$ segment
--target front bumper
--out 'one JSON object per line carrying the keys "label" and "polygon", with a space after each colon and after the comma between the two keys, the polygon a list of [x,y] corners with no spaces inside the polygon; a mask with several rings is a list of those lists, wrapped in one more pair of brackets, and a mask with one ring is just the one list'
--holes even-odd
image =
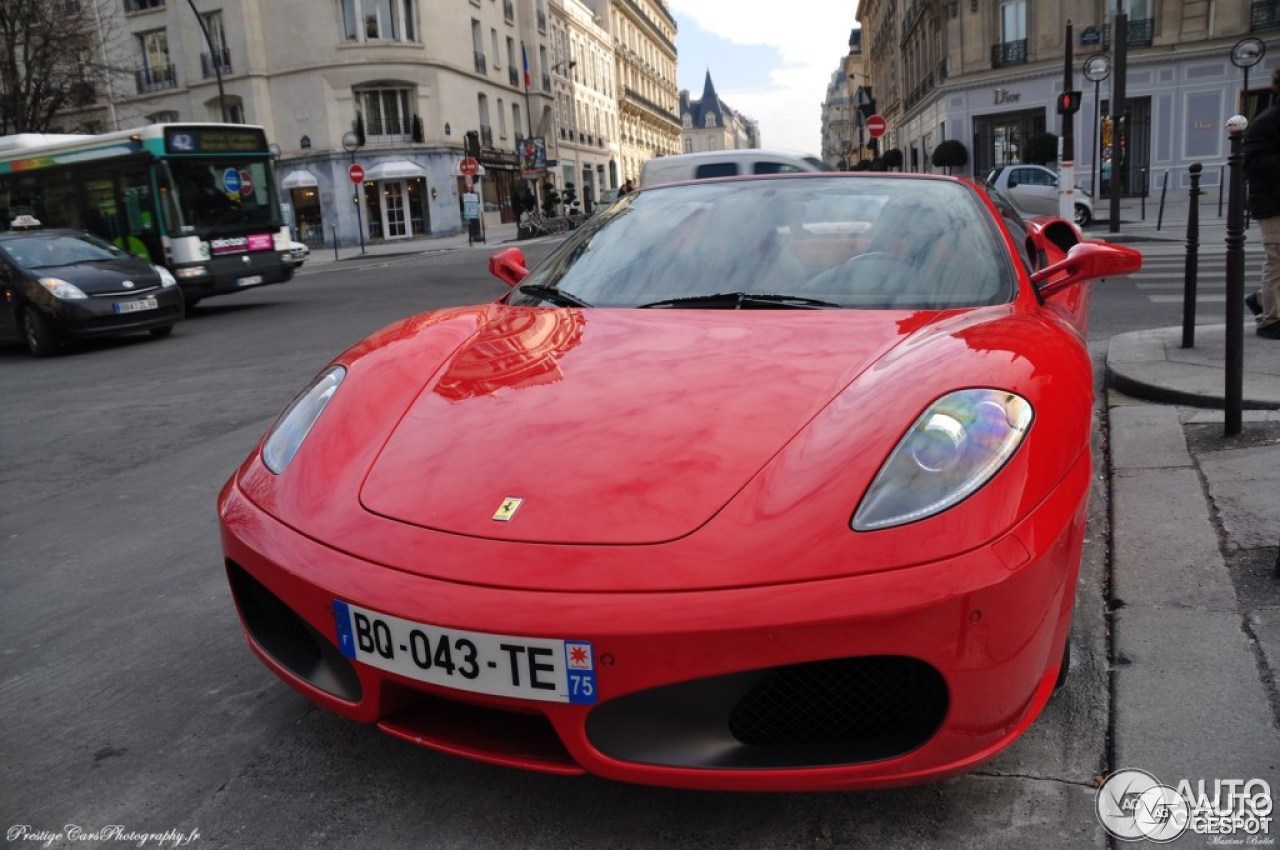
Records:
{"label": "front bumper", "polygon": [[[1082,457],[1053,494],[1010,533],[992,544],[942,561],[895,571],[786,585],[678,593],[596,593],[528,592],[439,581],[369,563],[300,535],[259,509],[231,482],[219,498],[223,544],[234,595],[253,651],[291,686],[325,708],[421,745],[495,763],[561,774],[589,772],[616,780],[680,787],[737,790],[826,790],[892,786],[936,780],[970,771],[1016,739],[1034,720],[1052,692],[1070,625],[1090,474],[1088,457]],[[546,703],[472,694],[413,681],[345,658],[336,650],[335,598],[414,621],[501,634],[590,640],[596,648],[599,701],[594,705]],[[466,546],[476,558],[499,556],[503,544],[424,531],[422,551]],[[869,721],[851,726],[846,717],[869,704]],[[807,689],[801,705],[789,699]]]}
{"label": "front bumper", "polygon": [[[148,291],[137,296],[94,297],[56,302],[51,310],[44,310],[52,325],[53,332],[59,337],[88,339],[143,331],[174,324],[184,317],[183,297],[177,286]],[[138,299],[154,296],[157,302],[156,309],[116,314],[114,304]]]}

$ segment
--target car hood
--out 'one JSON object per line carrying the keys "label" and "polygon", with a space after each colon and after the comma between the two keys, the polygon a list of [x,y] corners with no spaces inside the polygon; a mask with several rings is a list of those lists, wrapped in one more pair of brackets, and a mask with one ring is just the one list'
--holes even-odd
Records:
{"label": "car hood", "polygon": [[[60,266],[51,266],[34,269],[29,272],[39,278],[50,277],[62,279],[74,285],[87,295],[126,292],[131,290],[138,291],[158,287],[161,282],[156,270],[145,262],[135,259],[115,259]],[[124,281],[131,281],[135,286],[125,288]]]}
{"label": "car hood", "polygon": [[454,350],[400,420],[368,472],[359,497],[366,510],[404,523],[471,536],[530,542],[617,544],[655,543],[686,536],[708,521],[845,387],[925,320],[925,314],[839,311],[585,310],[498,307],[491,309],[474,335]]}

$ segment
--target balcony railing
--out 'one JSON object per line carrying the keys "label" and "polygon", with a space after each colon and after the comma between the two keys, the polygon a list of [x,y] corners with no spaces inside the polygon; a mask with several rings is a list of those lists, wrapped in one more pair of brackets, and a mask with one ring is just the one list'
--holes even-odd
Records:
{"label": "balcony railing", "polygon": [[1280,28],[1280,0],[1253,0],[1251,7],[1251,30],[1259,30]]}
{"label": "balcony railing", "polygon": [[410,116],[388,117],[378,119],[365,119],[364,126],[366,135],[369,139],[394,140],[406,139],[412,137],[412,120]]}
{"label": "balcony railing", "polygon": [[491,126],[482,124],[479,129],[481,146],[487,148],[493,148],[493,132]]}
{"label": "balcony railing", "polygon": [[[1150,46],[1153,42],[1154,27],[1155,19],[1136,19],[1127,21],[1127,33],[1126,46],[1133,47]],[[1103,50],[1109,50],[1111,45],[1111,24],[1105,24],[1103,28]]]}
{"label": "balcony railing", "polygon": [[508,67],[508,76],[510,85],[519,87],[521,81],[519,73],[515,67]]}
{"label": "balcony railing", "polygon": [[482,52],[476,51],[474,54],[475,68],[476,72],[484,74],[487,73],[487,64],[485,54]]}
{"label": "balcony railing", "polygon": [[143,11],[155,9],[163,9],[165,6],[165,0],[124,0],[124,9],[126,13]]}
{"label": "balcony railing", "polygon": [[992,67],[996,68],[1027,63],[1026,38],[993,45],[992,50]]}
{"label": "balcony railing", "polygon": [[232,73],[229,50],[225,47],[211,54],[206,52],[201,54],[201,64],[203,77],[207,79],[219,75],[226,76]]}
{"label": "balcony railing", "polygon": [[176,88],[177,84],[175,69],[173,65],[148,68],[143,68],[135,70],[135,75],[138,93],[142,94]]}
{"label": "balcony railing", "polygon": [[547,73],[543,73],[541,76],[542,90],[545,92],[550,92],[552,87],[551,82],[551,76]]}

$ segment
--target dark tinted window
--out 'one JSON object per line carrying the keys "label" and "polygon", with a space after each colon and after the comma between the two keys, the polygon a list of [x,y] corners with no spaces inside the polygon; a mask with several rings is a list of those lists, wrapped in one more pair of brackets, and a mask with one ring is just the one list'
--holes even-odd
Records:
{"label": "dark tinted window", "polygon": [[729,162],[725,163],[715,163],[700,165],[695,170],[695,179],[703,179],[734,176],[738,175],[738,169],[736,163]]}

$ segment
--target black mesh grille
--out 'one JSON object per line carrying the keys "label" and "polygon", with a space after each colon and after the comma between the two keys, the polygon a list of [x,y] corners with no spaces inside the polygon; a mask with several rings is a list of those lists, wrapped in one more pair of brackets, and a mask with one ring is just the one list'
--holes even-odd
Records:
{"label": "black mesh grille", "polygon": [[741,743],[754,746],[831,746],[875,743],[874,749],[902,753],[926,741],[938,728],[946,712],[947,696],[944,680],[934,668],[918,660],[890,655],[815,662],[779,668],[739,699],[729,716],[730,731]]}

